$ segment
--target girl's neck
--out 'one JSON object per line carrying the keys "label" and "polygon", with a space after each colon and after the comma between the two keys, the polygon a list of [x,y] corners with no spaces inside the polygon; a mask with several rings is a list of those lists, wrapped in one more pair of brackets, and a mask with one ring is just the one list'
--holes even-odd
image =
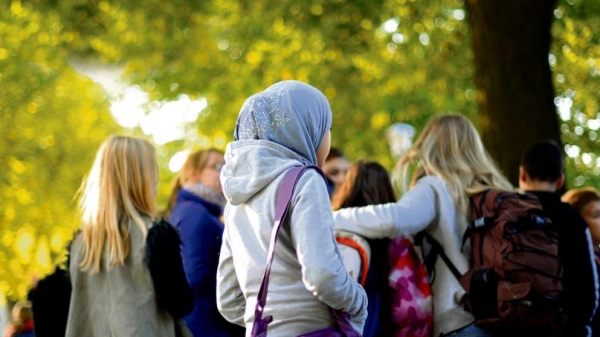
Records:
{"label": "girl's neck", "polygon": [[213,190],[213,189],[201,183],[190,183],[192,184],[187,184],[183,186],[184,189],[190,192],[207,201],[218,205],[223,208],[227,202],[225,198],[221,192]]}

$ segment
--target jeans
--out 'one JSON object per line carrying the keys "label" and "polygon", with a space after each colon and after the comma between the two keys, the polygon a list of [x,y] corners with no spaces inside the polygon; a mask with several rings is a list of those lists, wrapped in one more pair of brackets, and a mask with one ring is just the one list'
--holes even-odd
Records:
{"label": "jeans", "polygon": [[472,324],[465,327],[445,335],[444,336],[471,337],[490,337],[494,336],[490,333]]}

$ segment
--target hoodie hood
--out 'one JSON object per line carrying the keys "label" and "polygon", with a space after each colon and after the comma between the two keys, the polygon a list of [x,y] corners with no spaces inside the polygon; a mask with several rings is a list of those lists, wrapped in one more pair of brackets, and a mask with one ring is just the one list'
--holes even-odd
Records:
{"label": "hoodie hood", "polygon": [[331,129],[332,119],[332,112],[328,101],[324,94],[314,87],[299,81],[288,80],[276,83],[263,91],[249,97],[245,102],[238,116],[234,133],[234,140],[266,140],[276,143],[294,151],[313,165],[317,165],[317,152],[323,142],[326,132]]}
{"label": "hoodie hood", "polygon": [[273,142],[264,140],[242,140],[228,143],[224,158],[226,163],[222,169],[220,178],[225,196],[230,203],[235,206],[242,204],[246,202],[266,187],[282,173],[293,167],[301,166],[310,164],[307,160],[295,152],[285,147]]}

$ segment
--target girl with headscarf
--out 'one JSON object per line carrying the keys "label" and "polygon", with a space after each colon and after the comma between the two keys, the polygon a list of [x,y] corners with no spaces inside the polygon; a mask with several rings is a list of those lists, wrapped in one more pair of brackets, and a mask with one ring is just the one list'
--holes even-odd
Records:
{"label": "girl with headscarf", "polygon": [[[248,334],[252,327],[257,296],[263,276],[274,218],[277,193],[285,172],[290,168],[306,165],[322,165],[329,151],[332,118],[330,106],[325,96],[316,88],[298,81],[284,81],[275,84],[263,91],[248,98],[241,109],[234,134],[235,141],[228,145],[225,155],[226,163],[221,172],[221,182],[228,202],[224,212],[225,228],[217,276],[217,301],[220,312],[228,321],[247,327]],[[362,331],[366,315],[367,298],[364,291],[346,272],[337,248],[333,232],[333,219],[326,185],[320,174],[310,169],[298,181],[291,203],[291,212],[280,233],[270,276],[268,299],[264,314],[274,316],[268,331],[268,337],[293,336],[336,325],[329,308],[341,310],[349,314],[355,329]]]}

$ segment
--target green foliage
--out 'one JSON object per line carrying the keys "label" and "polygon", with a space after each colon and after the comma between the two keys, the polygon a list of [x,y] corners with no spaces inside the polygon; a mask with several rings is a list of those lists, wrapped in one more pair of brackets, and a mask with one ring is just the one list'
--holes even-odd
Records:
{"label": "green foliage", "polygon": [[103,92],[99,86],[70,68],[66,63],[67,51],[57,47],[70,37],[62,32],[59,16],[40,12],[29,6],[14,1],[9,9],[0,12],[0,95],[0,122],[3,127],[0,142],[0,263],[0,294],[22,297],[30,286],[32,278],[50,272],[64,255],[64,248],[78,224],[73,215],[75,206],[72,200],[83,176],[91,164],[91,160],[100,142],[110,133],[119,130],[108,113],[108,103]]}
{"label": "green foliage", "polygon": [[570,156],[567,160],[567,172],[569,187],[578,187],[582,185],[600,187],[600,154],[598,150],[600,143],[598,136],[600,128],[600,36],[593,33],[600,29],[600,3],[596,1],[567,0],[560,3],[555,13],[557,19],[553,28],[554,42],[550,58],[553,69],[558,98],[557,103],[568,106],[572,104],[569,114],[565,114],[561,127],[563,141],[566,145]]}
{"label": "green foliage", "polygon": [[[427,1],[361,1],[329,0],[313,2],[291,0],[249,3],[231,0],[197,3],[185,0],[170,2],[151,0],[138,7],[127,1],[87,1],[83,7],[79,1],[43,2],[44,8],[56,11],[67,29],[74,37],[72,46],[79,55],[98,55],[108,62],[125,63],[127,80],[140,85],[157,99],[172,99],[183,93],[196,97],[208,97],[209,110],[201,116],[199,134],[211,139],[222,134],[231,135],[239,109],[246,97],[280,80],[295,79],[306,81],[321,89],[330,99],[334,113],[333,144],[342,147],[354,159],[368,157],[379,160],[388,166],[392,165],[385,134],[386,127],[394,122],[406,122],[421,126],[433,113],[452,110],[474,117],[475,109],[471,79],[472,69],[464,12],[461,0]],[[398,28],[386,32],[381,25],[390,19],[398,20]]]}

